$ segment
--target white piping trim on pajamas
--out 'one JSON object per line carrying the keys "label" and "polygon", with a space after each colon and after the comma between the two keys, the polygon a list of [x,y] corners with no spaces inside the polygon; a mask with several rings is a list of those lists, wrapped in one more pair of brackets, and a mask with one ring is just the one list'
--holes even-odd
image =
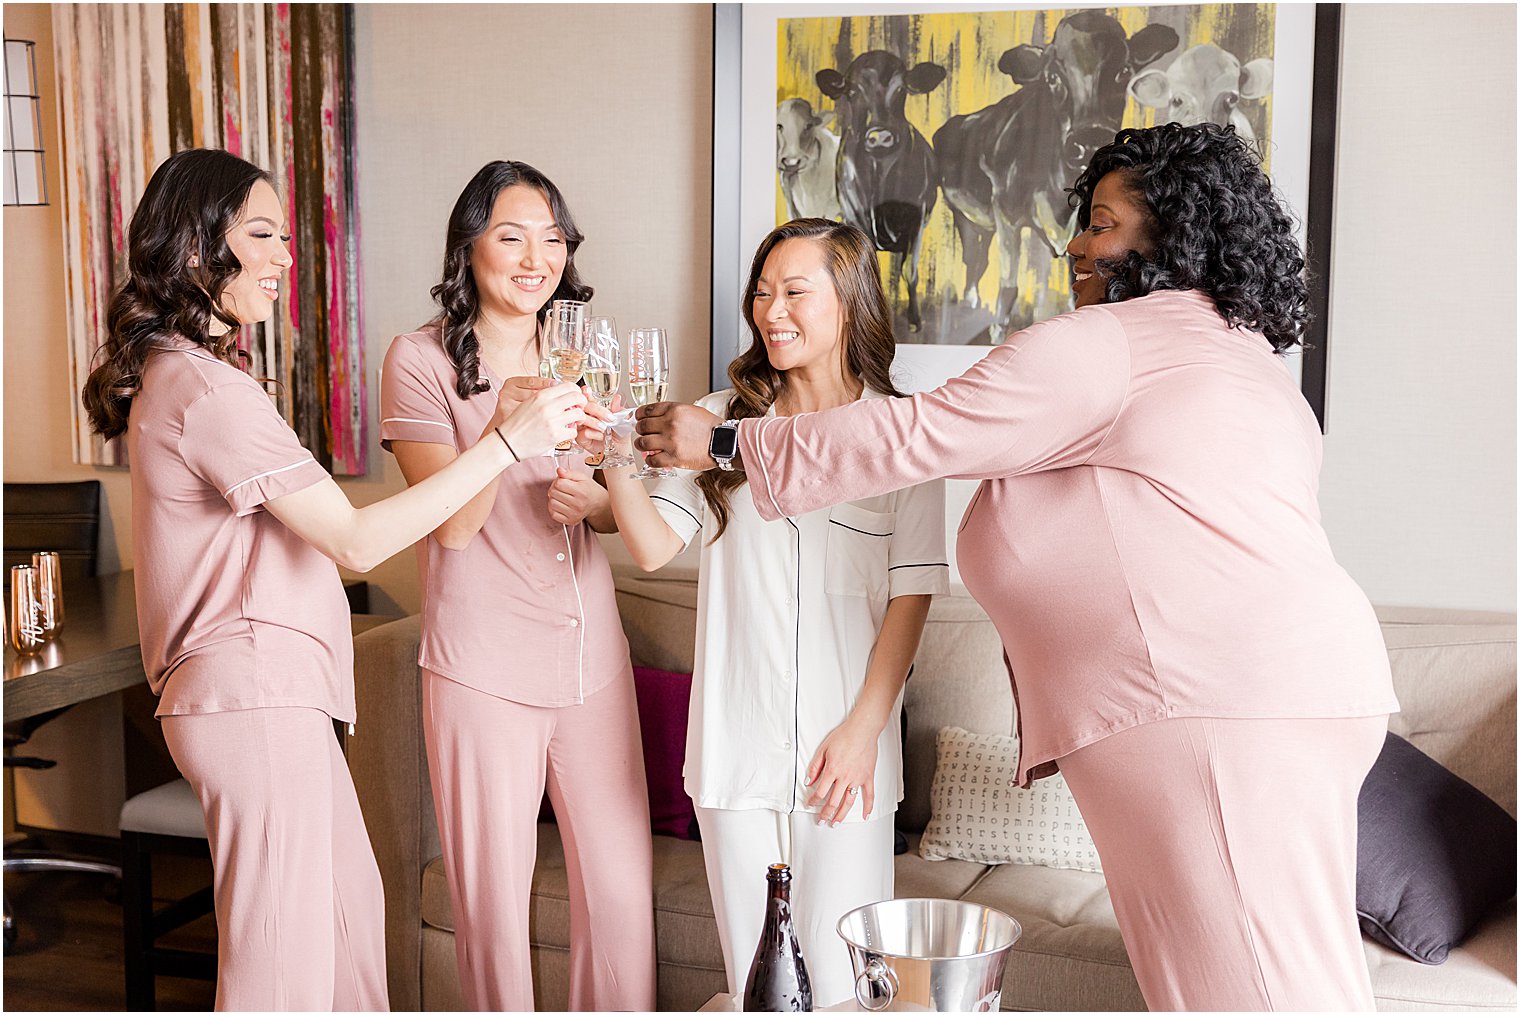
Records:
{"label": "white piping trim on pajamas", "polygon": [[241,487],[265,478],[305,466],[309,463],[316,463],[314,458],[307,459],[285,467],[260,474],[240,482],[227,489],[222,496],[226,497]]}
{"label": "white piping trim on pajamas", "polygon": [[382,426],[386,423],[393,422],[413,423],[440,426],[453,432],[454,428],[451,424],[430,420],[400,417],[392,417],[381,419]]}

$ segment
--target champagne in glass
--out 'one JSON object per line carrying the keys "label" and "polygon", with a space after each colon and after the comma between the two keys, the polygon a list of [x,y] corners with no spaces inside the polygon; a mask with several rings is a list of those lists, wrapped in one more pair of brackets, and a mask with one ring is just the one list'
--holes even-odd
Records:
{"label": "champagne in glass", "polygon": [[[628,374],[630,391],[634,404],[641,406],[665,400],[669,373],[669,354],[665,330],[661,328],[631,329],[629,336]],[[632,476],[639,479],[668,477],[674,474],[669,468],[654,468],[645,464]]]}
{"label": "champagne in glass", "polygon": [[[551,304],[549,316],[549,350],[547,358],[552,375],[562,381],[573,383],[579,380],[585,367],[587,349],[589,304],[582,301],[556,300]],[[557,457],[573,455],[577,451],[573,440],[566,440],[556,445],[552,453]]]}
{"label": "champagne in glass", "polygon": [[[603,408],[610,409],[618,393],[621,377],[621,350],[615,322],[611,317],[593,317],[589,321],[588,356],[583,376],[588,391]],[[634,463],[627,449],[619,446],[618,434],[610,428],[606,431],[603,457],[587,461],[592,468],[622,467]]]}
{"label": "champagne in glass", "polygon": [[630,381],[630,390],[633,402],[640,406],[664,401],[667,385],[665,381],[646,380],[642,381]]}
{"label": "champagne in glass", "polygon": [[585,370],[586,354],[581,349],[555,348],[549,352],[550,369],[555,377],[564,382],[576,382],[581,378]]}
{"label": "champagne in glass", "polygon": [[619,383],[618,371],[601,367],[589,367],[584,370],[583,376],[587,389],[600,404],[609,406],[618,389]]}

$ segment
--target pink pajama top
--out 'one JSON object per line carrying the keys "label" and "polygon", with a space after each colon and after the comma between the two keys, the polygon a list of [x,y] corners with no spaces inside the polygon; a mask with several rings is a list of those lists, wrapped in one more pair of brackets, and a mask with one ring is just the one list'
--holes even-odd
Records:
{"label": "pink pajama top", "polygon": [[741,421],[739,445],[756,509],[769,520],[946,476],[982,480],[960,525],[957,550],[962,579],[999,630],[1018,702],[1021,783],[1053,773],[1059,757],[1128,727],[1176,716],[1295,718],[1371,716],[1398,711],[1379,625],[1363,592],[1335,561],[1319,519],[1317,492],[1323,447],[1316,421],[1285,366],[1260,334],[1227,327],[1210,298],[1198,292],[1165,291],[1121,303],[1084,308],[1018,332],[961,376],[909,399],[863,401],[825,413]]}
{"label": "pink pajama top", "polygon": [[[497,697],[532,706],[556,707],[577,704],[630,669],[629,651],[619,618],[610,567],[598,539],[585,522],[568,528],[550,520],[547,493],[559,466],[586,475],[590,471],[579,457],[540,457],[511,467],[502,474],[494,503],[479,533],[461,550],[450,550],[430,535],[420,545],[423,581],[423,623],[419,665],[442,676]],[[381,377],[381,440],[388,451],[392,440],[444,444],[462,452],[476,442],[495,411],[501,382],[481,360],[481,375],[491,382],[491,389],[464,399],[457,394],[455,367],[449,362],[436,325],[395,337],[385,359]]]}
{"label": "pink pajama top", "polygon": [[144,666],[152,690],[161,697],[157,716],[218,712],[260,707],[314,707],[343,722],[354,720],[352,640],[348,603],[335,564],[263,508],[264,502],[324,482],[330,475],[300,443],[257,380],[182,338],[149,355],[130,413],[126,436],[131,472],[137,613]]}

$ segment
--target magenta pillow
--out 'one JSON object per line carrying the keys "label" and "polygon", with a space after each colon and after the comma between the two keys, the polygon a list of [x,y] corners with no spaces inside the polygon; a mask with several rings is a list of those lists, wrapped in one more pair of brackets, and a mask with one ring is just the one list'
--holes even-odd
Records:
{"label": "magenta pillow", "polygon": [[649,797],[652,832],[682,839],[698,839],[693,803],[685,791],[682,772],[686,742],[692,675],[635,666],[634,674]]}
{"label": "magenta pillow", "polygon": [[[693,804],[684,789],[683,769],[692,675],[641,667],[633,667],[650,808],[651,831],[690,841],[700,839]],[[539,821],[554,822],[554,814],[546,792],[541,804]]]}

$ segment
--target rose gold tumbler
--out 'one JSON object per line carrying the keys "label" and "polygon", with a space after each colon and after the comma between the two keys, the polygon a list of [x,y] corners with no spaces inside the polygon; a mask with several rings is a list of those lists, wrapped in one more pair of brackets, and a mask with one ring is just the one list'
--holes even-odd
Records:
{"label": "rose gold tumbler", "polygon": [[41,609],[36,570],[30,565],[14,565],[10,570],[10,594],[8,615],[9,625],[9,637],[12,645],[18,653],[29,654],[39,651],[46,642],[43,632]]}
{"label": "rose gold tumbler", "polygon": [[64,606],[60,557],[57,552],[44,551],[33,554],[33,567],[36,573],[38,596],[41,612],[44,639],[53,639],[64,624]]}

